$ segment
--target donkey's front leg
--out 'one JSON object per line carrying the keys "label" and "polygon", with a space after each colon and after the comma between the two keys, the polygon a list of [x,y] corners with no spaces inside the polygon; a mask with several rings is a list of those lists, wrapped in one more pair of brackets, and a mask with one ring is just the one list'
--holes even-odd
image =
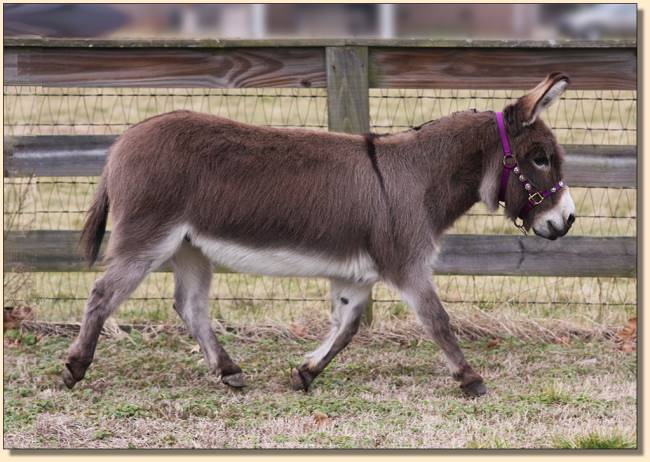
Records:
{"label": "donkey's front leg", "polygon": [[416,313],[425,330],[442,349],[451,371],[453,378],[461,383],[461,389],[470,396],[480,396],[487,392],[481,376],[475,372],[465,359],[455,336],[450,327],[449,316],[444,309],[427,272],[423,274],[399,289],[404,300]]}
{"label": "donkey's front leg", "polygon": [[370,300],[372,288],[372,284],[356,284],[345,281],[331,279],[331,300],[332,304],[331,329],[325,341],[315,350],[307,354],[305,361],[299,368],[294,368],[291,373],[291,381],[293,389],[308,391],[310,384],[325,368],[338,353],[348,345],[358,330],[362,314]]}

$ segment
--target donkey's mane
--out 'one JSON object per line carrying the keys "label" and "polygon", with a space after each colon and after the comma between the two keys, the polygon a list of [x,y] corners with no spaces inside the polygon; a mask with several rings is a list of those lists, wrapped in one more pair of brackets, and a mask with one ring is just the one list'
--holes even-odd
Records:
{"label": "donkey's mane", "polygon": [[415,126],[407,128],[408,129],[402,131],[390,133],[381,133],[369,132],[363,135],[367,143],[379,138],[384,138],[421,131],[424,127],[438,123],[448,118],[467,113],[475,113],[479,112],[475,108],[471,108],[463,111],[457,111],[447,115],[445,115],[437,119],[432,119]]}

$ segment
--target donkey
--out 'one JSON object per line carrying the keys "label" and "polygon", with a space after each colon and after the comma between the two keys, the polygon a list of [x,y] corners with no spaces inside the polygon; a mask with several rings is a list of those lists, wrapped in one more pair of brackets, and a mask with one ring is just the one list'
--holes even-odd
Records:
{"label": "donkey", "polygon": [[507,217],[547,240],[566,235],[574,220],[575,207],[567,186],[561,181],[563,152],[550,130],[537,116],[563,93],[570,79],[562,73],[552,73],[529,93],[504,108],[503,113],[463,111],[393,135],[359,135],[258,127],[191,111],[176,111],[153,117],[130,127],[112,146],[82,233],[81,246],[90,265],[96,262],[111,206],[112,232],[105,259],[106,271],[95,283],[87,301],[80,332],[69,349],[62,380],[70,388],[80,381],[91,363],[103,323],[152,271],[169,261],[175,277],[174,308],[199,344],[211,373],[219,374],[223,383],[236,388],[246,385],[242,371],[220,344],[210,326],[208,297],[214,263],[240,272],[276,276],[330,278],[332,310],[331,330],[323,342],[289,377],[293,389],[306,391],[330,361],[353,339],[374,284],[381,280],[396,288],[445,355],[453,377],[467,395],[478,396],[487,392],[482,377],[466,362],[432,282],[431,273],[441,234],[479,200],[494,211],[502,200]]}

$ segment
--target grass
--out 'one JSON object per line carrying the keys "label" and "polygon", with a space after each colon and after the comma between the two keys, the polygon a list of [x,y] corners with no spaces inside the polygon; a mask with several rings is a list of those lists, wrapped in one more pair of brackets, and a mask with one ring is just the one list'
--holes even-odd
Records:
{"label": "grass", "polygon": [[[636,312],[636,281],[632,279],[610,278],[576,278],[477,276],[435,276],[434,280],[443,299],[452,315],[500,332],[506,331],[516,323],[524,326],[555,321],[548,328],[573,326],[597,331],[626,323]],[[230,274],[218,274],[213,277],[211,311],[213,318],[236,324],[263,324],[269,322],[289,323],[314,314],[324,315],[329,312],[329,282],[321,279],[277,278]],[[84,302],[98,273],[31,273],[30,283],[20,294],[35,306],[36,318],[43,321],[77,321],[81,318]],[[174,286],[172,273],[154,273],[147,278],[128,301],[121,306],[115,316],[122,322],[129,323],[155,322],[162,323],[177,322],[177,316],[171,307]],[[411,318],[413,313],[399,299],[398,293],[379,283],[373,292],[375,319],[388,322]]]}
{"label": "grass", "polygon": [[449,376],[437,348],[430,342],[394,342],[381,335],[363,330],[348,349],[340,354],[306,394],[290,390],[287,371],[318,343],[264,335],[253,341],[227,334],[219,339],[246,372],[249,385],[243,392],[231,391],[207,372],[200,353],[192,352],[193,340],[181,335],[146,336],[135,332],[120,339],[103,337],[86,379],[70,392],[63,387],[59,377],[70,338],[44,336],[36,342],[22,342],[19,331],[12,334],[13,341],[5,343],[5,448],[61,447],[74,448],[128,447],[143,448],[189,447],[232,448],[299,448],[320,447],[353,448],[537,448],[634,447],[636,443],[636,355],[617,351],[609,342],[573,342],[565,345],[522,341],[512,337],[491,348],[485,341],[461,342],[469,360],[486,379],[490,394],[478,400],[465,398]]}
{"label": "grass", "polygon": [[561,438],[556,442],[556,447],[564,449],[627,449],[637,447],[634,441],[622,435],[618,434],[603,435],[597,432],[595,432],[582,436],[578,437],[573,440],[565,438]]}

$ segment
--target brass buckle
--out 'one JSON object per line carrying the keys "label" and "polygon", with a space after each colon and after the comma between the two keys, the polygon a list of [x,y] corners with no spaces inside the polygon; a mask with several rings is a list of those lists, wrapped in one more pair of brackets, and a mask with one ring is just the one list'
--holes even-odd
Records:
{"label": "brass buckle", "polygon": [[536,206],[542,203],[544,199],[544,197],[538,192],[533,193],[535,194],[529,195],[529,202]]}
{"label": "brass buckle", "polygon": [[515,159],[514,156],[510,155],[506,155],[503,157],[503,161],[502,161],[504,166],[511,169],[515,167],[517,164]]}

